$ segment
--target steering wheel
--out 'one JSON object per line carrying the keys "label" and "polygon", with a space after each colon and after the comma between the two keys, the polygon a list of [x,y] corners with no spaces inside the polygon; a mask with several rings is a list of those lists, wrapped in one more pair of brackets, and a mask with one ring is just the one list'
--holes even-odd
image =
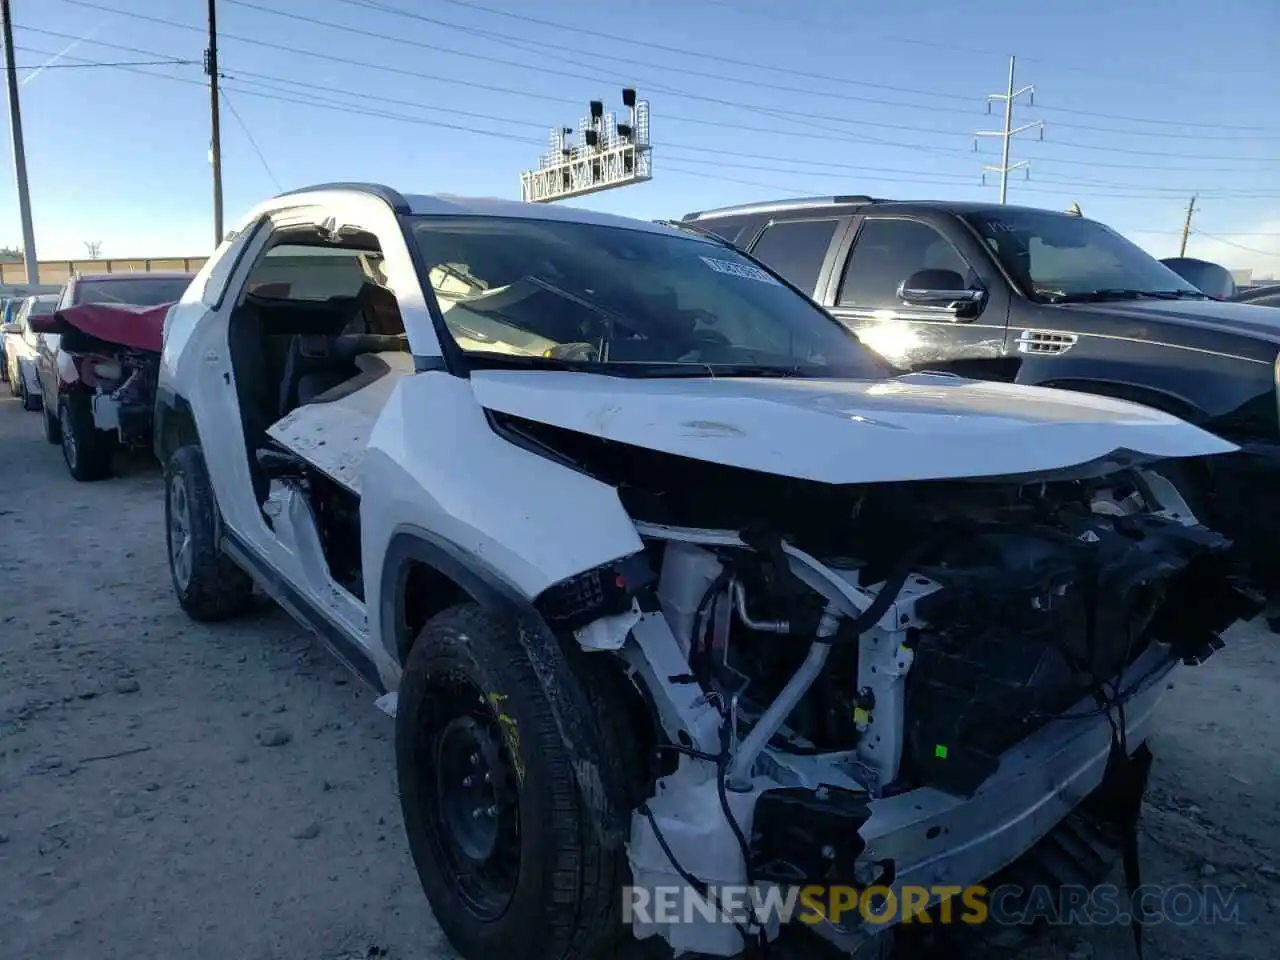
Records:
{"label": "steering wheel", "polygon": [[718,331],[712,330],[705,328],[699,328],[692,332],[689,338],[693,343],[704,344],[712,344],[720,346],[732,346],[731,340],[726,336]]}

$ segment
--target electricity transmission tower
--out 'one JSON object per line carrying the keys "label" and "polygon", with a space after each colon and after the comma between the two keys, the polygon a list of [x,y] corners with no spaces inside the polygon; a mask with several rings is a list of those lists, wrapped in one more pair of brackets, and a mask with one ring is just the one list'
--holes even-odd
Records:
{"label": "electricity transmission tower", "polygon": [[549,135],[550,151],[540,157],[538,169],[521,173],[521,197],[526,202],[547,202],[594,193],[652,179],[648,100],[636,100],[636,90],[628,88],[622,90],[623,106],[628,110],[627,122],[618,122],[613,112],[605,113],[602,101],[591,101],[589,115],[580,121],[581,143],[571,143],[568,138],[575,132],[569,127],[553,129]]}
{"label": "electricity transmission tower", "polygon": [[1011,141],[1014,137],[1029,130],[1039,128],[1040,140],[1044,139],[1044,121],[1034,121],[1015,128],[1013,124],[1013,110],[1016,100],[1024,94],[1028,94],[1028,105],[1034,105],[1034,86],[1030,85],[1015,90],[1015,57],[1010,57],[1007,93],[989,95],[987,99],[987,110],[990,115],[992,102],[1004,103],[1004,117],[1003,128],[998,131],[980,131],[975,134],[974,150],[978,150],[977,138],[988,137],[999,137],[1002,141],[1002,158],[999,166],[983,165],[983,183],[987,172],[1000,173],[1000,203],[1005,205],[1007,198],[1008,174],[1014,170],[1021,168],[1026,169],[1029,180],[1029,161],[1024,160],[1010,164]]}

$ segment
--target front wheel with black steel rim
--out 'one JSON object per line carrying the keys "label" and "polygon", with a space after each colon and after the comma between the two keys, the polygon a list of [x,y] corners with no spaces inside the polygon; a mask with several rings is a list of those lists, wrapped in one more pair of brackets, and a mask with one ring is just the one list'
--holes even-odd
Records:
{"label": "front wheel with black steel rim", "polygon": [[90,399],[87,393],[78,391],[65,394],[60,398],[58,412],[59,430],[64,459],[73,478],[82,482],[92,482],[104,479],[110,475],[113,443],[110,435],[98,429],[94,423]]}
{"label": "front wheel with black steel rim", "polygon": [[165,465],[165,512],[167,549],[172,581],[180,604],[185,612],[197,621],[216,621],[228,619],[242,612],[251,601],[252,580],[220,547],[218,540],[218,516],[216,503],[201,450],[198,446],[190,445],[177,449]]}
{"label": "front wheel with black steel rim", "polygon": [[[577,789],[573,761],[559,733],[550,706],[521,641],[520,628],[472,602],[439,613],[426,624],[410,652],[398,692],[396,742],[399,789],[407,836],[419,877],[434,914],[455,949],[470,960],[611,960],[629,935],[621,921],[622,889],[628,878],[625,850],[606,850],[600,842]],[[641,755],[620,693],[603,693],[603,679],[582,674],[583,701],[595,716],[582,719],[601,734],[613,775],[634,788]]]}

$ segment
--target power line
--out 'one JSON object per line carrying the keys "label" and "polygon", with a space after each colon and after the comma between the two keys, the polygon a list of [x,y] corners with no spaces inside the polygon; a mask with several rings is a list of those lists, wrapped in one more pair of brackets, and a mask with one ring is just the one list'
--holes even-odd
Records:
{"label": "power line", "polygon": [[[1074,186],[1072,181],[1054,180],[1044,187],[1036,180],[1016,181],[1017,186],[1031,192],[1049,195],[1078,196],[1084,193],[1097,198],[1171,200],[1172,195],[1102,188],[1086,183]],[[680,163],[703,164],[716,169],[727,167],[843,181],[847,183],[849,179],[845,174],[820,170],[808,170],[742,163],[717,159],[699,159],[691,157],[678,156],[674,158]],[[935,179],[929,176],[888,176],[865,174],[859,177],[859,181],[964,187],[982,188],[981,184],[970,180],[966,183],[943,179]],[[932,177],[951,176],[938,173]],[[1267,198],[1280,198],[1280,193]],[[1219,199],[1233,199],[1228,196]]]}
{"label": "power line", "polygon": [[105,67],[148,66],[163,66],[194,65],[200,62],[195,60],[171,59],[162,59],[147,61],[130,61],[79,63],[62,63],[6,66],[6,69],[12,69],[17,71],[89,68]]}
{"label": "power line", "polygon": [[[639,78],[613,76],[608,78],[581,74],[472,53],[401,37],[351,27],[331,21],[267,7],[244,0],[225,0],[229,3],[268,14],[396,43],[432,49],[458,56],[498,63],[505,66],[579,79],[589,79],[597,82],[630,83]],[[613,60],[670,72],[675,72],[812,96],[832,97],[894,107],[955,112],[959,108],[945,108],[849,95],[839,95],[807,88],[791,87],[660,64],[655,64],[593,51],[594,60]],[[344,3],[462,31],[466,33],[522,46],[526,43],[525,39],[508,34],[455,24],[372,0],[336,0]],[[722,60],[757,69],[764,65],[720,57],[705,56],[698,52],[635,40],[584,28],[561,25],[524,15],[500,12],[505,16],[542,24],[588,36],[657,47],[668,51],[706,59]],[[787,111],[795,117],[838,123],[926,133],[941,136],[968,136],[960,131],[865,120],[856,120],[845,117],[797,111]],[[758,105],[687,92],[646,80],[644,88],[680,97],[763,112],[773,112]],[[1132,153],[1142,155],[1166,156],[1168,151],[1145,151],[1057,140],[1058,145],[1084,150]],[[538,40],[535,46],[579,52],[581,47],[560,45]],[[1139,136],[1147,134],[1095,127],[1091,129],[1114,134]],[[1241,139],[1231,137],[1217,138],[1179,134],[1194,139]],[[1225,161],[1238,161],[1241,157],[1201,157]],[[947,94],[967,102],[970,98]],[[535,48],[532,52],[542,56],[546,55]],[[825,79],[845,82],[838,79],[817,75]],[[937,96],[927,91],[909,91]],[[1079,125],[1061,124],[1065,126],[1083,127]],[[889,88],[903,90],[909,88]]]}
{"label": "power line", "polygon": [[[780,15],[776,7],[766,10],[733,0],[701,0],[705,4],[730,8],[735,14],[745,14],[767,18],[773,23],[789,21],[826,32],[837,32],[842,25],[861,34],[865,24],[860,23],[856,26],[830,21]],[[1052,106],[1041,105],[1041,109],[1117,120],[1184,127],[1190,126],[1223,129],[1266,131],[1276,132],[1276,128],[1247,125],[1152,119]],[[1092,66],[1083,66],[1050,58],[1023,56],[1023,61],[1049,65],[1058,70],[1078,73],[1096,78],[1097,70]],[[897,35],[889,35],[879,39],[942,50],[954,54],[958,50],[955,42],[931,41]],[[1006,60],[1009,52],[973,46],[966,42],[962,49],[965,55],[975,54],[991,56]],[[1186,84],[1179,84],[1166,76],[1158,81],[1161,86],[1181,86],[1185,89],[1202,92],[1204,88]],[[1131,78],[1148,88],[1152,85],[1153,77],[1133,74]],[[461,0],[442,0],[447,3],[481,9],[480,5]]]}
{"label": "power line", "polygon": [[285,192],[283,187],[275,175],[247,124],[242,117],[224,88],[220,92],[223,101],[241,128],[249,143],[278,192]]}
{"label": "power line", "polygon": [[[485,130],[437,121],[345,105],[334,102],[321,102],[244,89],[233,88],[232,91],[244,95],[279,102],[318,107],[356,115],[391,120],[429,127],[440,128],[490,137],[495,137],[515,142],[543,145],[543,139],[511,137],[509,133]],[[205,82],[128,68],[119,68],[147,77],[192,85],[207,89]],[[26,52],[51,55],[51,51],[23,48]]]}
{"label": "power line", "polygon": [[[401,114],[371,110],[365,107],[306,94],[306,99],[280,96],[280,91],[270,84],[278,84],[342,95],[365,101],[374,100],[413,108],[493,121],[508,127],[514,125],[543,129],[549,125],[507,117],[435,106],[356,90],[336,90],[322,85],[250,71],[233,70],[221,72],[223,77],[240,84],[246,94],[307,106],[327,106],[357,115],[410,122],[422,122],[422,118],[405,117]],[[698,147],[681,144],[658,144],[667,150],[682,151],[823,167],[866,173],[912,174],[912,179],[906,181],[897,176],[886,182],[931,182],[923,178],[953,178],[962,181],[968,179],[967,175],[937,171],[924,171],[868,166],[831,161],[802,159]],[[1034,187],[1039,192],[1054,192],[1056,186],[1077,185],[1089,188],[1094,194],[1104,196],[1140,196],[1160,198],[1160,193],[1186,192],[1187,187],[1147,188],[1159,192],[1134,194],[1131,189],[1141,185],[1059,177],[1055,177],[1048,187]],[[154,51],[115,44],[100,44],[143,55],[160,56]],[[1259,197],[1258,191],[1240,191],[1240,196]],[[1099,194],[1098,187],[1113,191],[1130,191],[1126,193]],[[810,172],[801,170],[778,171],[797,175]],[[36,29],[34,31],[62,37],[67,35]],[[129,71],[165,79],[175,79],[139,71]],[[840,175],[822,172],[823,177],[833,179]],[[486,136],[498,135],[491,131],[477,131]],[[1065,194],[1074,194],[1080,191],[1056,191]],[[732,127],[740,126],[735,124],[723,124]],[[688,121],[699,124],[704,121]]]}
{"label": "power line", "polygon": [[793,185],[783,185],[723,176],[715,174],[710,174],[673,167],[668,164],[664,164],[662,169],[674,174],[716,181],[720,181],[756,187],[789,195],[803,194],[803,190]]}
{"label": "power line", "polygon": [[[521,126],[544,131],[551,124],[483,113],[446,108],[357,90],[338,90],[319,84],[249,71],[234,69],[223,74],[225,78],[250,87],[258,87],[270,91],[274,89],[270,84],[279,84],[355,98],[361,101],[378,101],[425,110],[437,111],[479,119],[489,120],[509,126]],[[970,175],[950,172],[880,167],[748,153],[672,143],[657,143],[658,147],[668,151],[688,151],[697,154],[710,154],[811,166],[819,166],[864,173],[887,173],[912,175],[921,183],[920,177],[946,178],[972,182]],[[1092,180],[1055,177],[1050,185],[1073,185],[1121,190],[1132,188],[1141,189],[1141,185]],[[1164,193],[1186,193],[1186,187],[1147,188],[1156,192],[1145,195],[1158,198]],[[339,101],[325,100],[308,93],[307,98],[342,106],[352,106]],[[1242,197],[1257,197],[1258,192],[1240,191]],[[896,178],[897,182],[913,182]],[[786,171],[800,174],[805,171]]]}
{"label": "power line", "polygon": [[1244,251],[1267,256],[1280,257],[1280,250],[1264,250],[1244,245],[1238,243],[1220,236],[1209,234],[1199,230],[1192,230],[1193,235],[1204,237],[1215,241]]}
{"label": "power line", "polygon": [[[507,59],[458,50],[408,38],[371,31],[300,14],[257,7],[261,10],[284,18],[337,30],[347,35],[354,34],[413,47],[418,50],[430,49],[467,59],[498,64],[503,66],[598,83],[634,83],[634,78],[577,73],[521,63]],[[951,136],[962,135],[957,131],[947,131],[897,124],[852,120],[846,117],[790,110],[784,112],[750,103],[686,92],[654,82],[643,81],[646,89],[665,93],[670,96],[768,114],[790,122],[800,123],[811,120],[848,125],[880,127]],[[184,29],[198,29],[186,24],[144,14],[121,10],[84,0],[61,0],[66,3]],[[1057,145],[1087,150],[1157,156],[1167,156],[1167,151],[1147,151],[1056,141]],[[1194,155],[1186,158],[1255,163],[1280,163],[1274,159]],[[223,33],[222,37],[269,47],[289,49],[281,45]],[[908,145],[913,149],[932,149],[925,145]],[[226,0],[248,6],[254,6],[242,0]],[[341,62],[339,58],[323,55],[327,60]],[[1242,168],[1233,168],[1232,172],[1243,172]]]}
{"label": "power line", "polygon": [[[221,38],[265,48],[386,73],[558,103],[579,103],[573,99],[419,71],[344,57],[222,32]],[[962,156],[961,152],[936,148],[926,144],[901,142],[866,136],[842,135],[827,131],[815,133],[805,124],[782,113],[744,105],[749,109],[767,113],[789,122],[800,124],[806,129],[790,130],[719,120],[664,115],[664,122],[703,127],[717,127],[790,137],[863,144],[872,143],[887,147],[929,152],[947,156]],[[1090,166],[1114,169],[1134,169],[1149,172],[1156,169],[1194,173],[1225,173],[1238,174],[1246,171],[1233,167],[1175,166],[1156,167],[1148,163],[1139,164],[1089,160]],[[203,32],[202,28],[162,18],[116,10],[81,0],[62,0],[66,2],[118,13],[177,28]],[[1040,165],[1076,165],[1078,161],[1047,157],[1036,160]],[[33,27],[22,27],[29,31],[67,39],[79,39],[72,35]],[[88,42],[93,45],[141,53],[137,48],[93,40]]]}
{"label": "power line", "polygon": [[[545,21],[503,11],[501,14],[575,33],[651,47],[703,60],[710,59],[750,68],[755,72],[764,69],[841,84],[958,101],[966,106],[943,106],[857,96],[843,92],[777,84],[754,77],[737,77],[679,66],[654,63],[592,49],[592,60],[607,60],[710,79],[807,96],[953,114],[968,112],[976,97],[841,78],[824,74],[816,74],[725,57],[715,57],[698,52]],[[470,36],[484,37],[518,45],[545,58],[547,49],[573,53],[581,52],[581,45],[559,44],[542,40],[531,42],[507,33],[451,22],[374,0],[336,0],[336,2],[398,16],[460,32]],[[1186,132],[1134,131],[1066,122],[1056,126],[1113,134],[1198,140],[1280,140],[1280,133],[1270,136],[1242,135],[1213,136]],[[233,4],[266,13],[288,17],[293,14],[243,0],[225,0]],[[946,134],[959,133],[955,131],[929,131]],[[905,127],[903,129],[920,130],[925,128]]]}
{"label": "power line", "polygon": [[[626,43],[675,54],[745,67],[754,71],[766,70],[783,74],[854,86],[969,102],[973,99],[963,95],[850,79],[829,74],[811,72],[776,66],[766,63],[712,54],[705,51],[678,47],[562,23],[491,7],[471,0],[441,0],[448,4],[478,11],[492,15],[616,42]],[[1242,127],[1226,124],[1204,124],[1128,117],[1042,105],[1041,109],[1129,121],[1178,126],[1203,126],[1213,128],[1263,131],[1275,129],[1262,127]],[[478,29],[438,20],[393,7],[378,0],[336,0],[342,2],[399,14],[443,26],[484,33]],[[955,44],[902,39],[907,42],[954,51]],[[1116,133],[1126,133],[1110,128],[1088,127],[1072,124],[1059,125]],[[1243,139],[1238,137],[1208,138],[1193,134],[1165,134],[1196,139]],[[965,52],[979,52],[1007,57],[997,51],[987,50],[977,51],[966,45]],[[894,106],[909,106],[921,109],[948,109],[895,102]],[[737,13],[745,9],[735,0],[720,5],[731,6]],[[1256,139],[1280,139],[1280,131],[1274,131],[1272,135]],[[829,30],[832,24],[808,22]],[[592,56],[601,57],[600,51],[592,50]],[[490,34],[507,40],[508,35]],[[815,94],[819,91],[806,90],[801,92]],[[1134,135],[1158,135],[1138,132]],[[776,10],[767,15],[776,17]],[[1034,63],[1035,58],[1023,58]],[[1088,74],[1093,75],[1095,71],[1085,70]],[[661,69],[674,69],[664,65]],[[566,48],[576,51],[580,48]]]}

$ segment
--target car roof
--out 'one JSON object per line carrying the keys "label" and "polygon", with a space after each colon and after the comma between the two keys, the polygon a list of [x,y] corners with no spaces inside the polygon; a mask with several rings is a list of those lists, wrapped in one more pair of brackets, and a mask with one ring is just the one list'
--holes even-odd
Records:
{"label": "car roof", "polygon": [[1034,207],[1001,204],[990,202],[943,200],[907,200],[878,198],[862,195],[836,195],[819,197],[795,198],[740,204],[690,213],[683,217],[683,221],[694,222],[732,216],[810,211],[829,211],[833,208],[845,208],[849,214],[863,207],[873,206],[880,213],[904,212],[923,209],[963,214],[1009,212],[1058,214],[1065,217],[1078,218],[1073,214]]}
{"label": "car roof", "polygon": [[401,215],[494,217],[592,224],[691,238],[689,233],[648,221],[589,210],[567,205],[534,203],[490,197],[468,197],[446,194],[403,194],[385,185],[370,183],[334,183],[310,186],[279,195],[275,200],[286,198],[300,198],[308,194],[343,192],[377,197],[390,205],[395,212]]}

